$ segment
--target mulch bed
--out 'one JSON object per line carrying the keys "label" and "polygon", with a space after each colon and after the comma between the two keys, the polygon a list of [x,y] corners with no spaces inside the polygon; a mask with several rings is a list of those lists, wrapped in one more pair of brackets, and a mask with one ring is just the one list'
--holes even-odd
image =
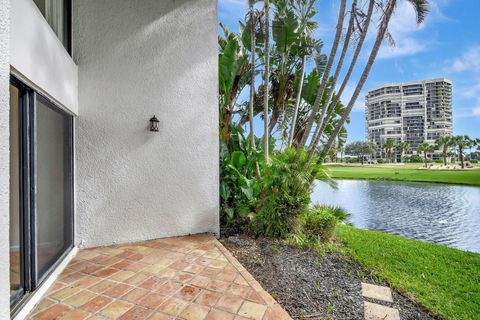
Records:
{"label": "mulch bed", "polygon": [[[343,320],[364,319],[364,299],[361,294],[361,282],[383,285],[388,285],[380,282],[369,272],[349,258],[342,255],[338,252],[327,253],[320,255],[311,251],[301,249],[286,245],[274,240],[262,238],[256,239],[246,236],[225,236],[221,241],[240,262],[285,309],[295,319],[334,319]],[[399,309],[402,320],[420,320],[438,319],[406,297],[392,290],[394,303],[389,305],[380,301],[368,300],[373,302]]]}

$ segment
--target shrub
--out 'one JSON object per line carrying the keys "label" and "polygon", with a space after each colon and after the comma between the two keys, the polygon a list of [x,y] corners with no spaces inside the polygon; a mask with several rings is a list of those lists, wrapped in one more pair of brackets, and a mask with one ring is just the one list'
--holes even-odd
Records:
{"label": "shrub", "polygon": [[423,158],[421,156],[417,155],[414,155],[410,156],[404,157],[404,162],[409,163],[421,163],[423,162]]}
{"label": "shrub", "polygon": [[263,166],[261,151],[252,147],[249,138],[245,138],[245,133],[241,127],[232,127],[232,138],[229,144],[220,143],[220,218],[223,225],[241,225],[247,223],[247,215],[256,208],[259,191],[258,179],[255,172],[255,161],[259,161],[260,170]]}
{"label": "shrub", "polygon": [[252,226],[255,232],[259,235],[275,237],[284,237],[293,230],[294,223],[297,217],[308,208],[314,180],[319,177],[320,170],[313,160],[307,168],[304,168],[308,155],[304,150],[286,149],[284,151],[272,154],[270,165],[266,167],[260,182],[260,193],[258,209],[253,221]]}
{"label": "shrub", "polygon": [[329,211],[332,215],[336,217],[338,222],[343,222],[347,221],[350,215],[342,208],[337,206],[333,207],[324,205],[315,205],[314,208],[317,209],[322,209]]}
{"label": "shrub", "polygon": [[300,230],[309,241],[314,241],[319,240],[325,243],[330,241],[334,234],[336,225],[338,220],[332,212],[333,211],[331,208],[324,206],[315,206],[314,208],[308,209],[300,216],[298,221]]}
{"label": "shrub", "polygon": [[377,163],[380,164],[386,163],[384,162],[386,161],[382,158],[378,158],[380,159],[377,159]]}

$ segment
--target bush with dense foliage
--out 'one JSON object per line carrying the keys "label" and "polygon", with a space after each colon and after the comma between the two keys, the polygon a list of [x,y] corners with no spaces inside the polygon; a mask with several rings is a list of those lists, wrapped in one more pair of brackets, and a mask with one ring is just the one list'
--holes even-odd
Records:
{"label": "bush with dense foliage", "polygon": [[299,222],[302,233],[306,236],[308,240],[313,241],[327,242],[330,241],[334,234],[337,222],[337,218],[331,213],[328,207],[319,206],[305,211],[306,212],[299,217]]}
{"label": "bush with dense foliage", "polygon": [[249,138],[246,138],[242,128],[236,126],[232,128],[232,136],[229,144],[223,143],[220,144],[220,197],[221,201],[220,206],[220,215],[222,224],[243,224],[248,214],[255,210],[260,189],[256,175],[256,161],[261,169],[265,166],[262,160],[262,151],[252,147]]}
{"label": "bush with dense foliage", "polygon": [[283,151],[272,154],[271,164],[265,170],[260,185],[260,198],[256,214],[253,221],[253,229],[258,234],[275,237],[284,237],[291,232],[296,218],[307,209],[310,203],[310,196],[313,186],[313,182],[318,173],[318,165],[311,163],[305,167],[308,156],[307,152],[290,148]]}
{"label": "bush with dense foliage", "polygon": [[418,155],[410,155],[412,156],[407,156],[403,158],[404,162],[409,163],[422,163],[423,161],[423,159]]}

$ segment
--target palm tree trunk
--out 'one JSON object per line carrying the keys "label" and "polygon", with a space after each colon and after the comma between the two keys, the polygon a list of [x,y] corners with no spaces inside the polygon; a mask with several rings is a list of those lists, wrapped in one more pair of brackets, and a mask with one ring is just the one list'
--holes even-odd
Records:
{"label": "palm tree trunk", "polygon": [[428,168],[427,163],[427,154],[425,150],[424,153],[424,158],[425,168]]}
{"label": "palm tree trunk", "polygon": [[343,46],[339,60],[337,64],[329,94],[326,100],[322,106],[322,110],[326,110],[327,111],[322,113],[322,117],[320,118],[316,129],[311,142],[310,146],[311,154],[314,152],[327,123],[327,118],[330,118],[330,115],[334,109],[335,105],[330,103],[333,96],[338,78],[343,65],[346,54],[348,50],[350,40],[353,28],[355,14],[357,2],[358,1],[354,0],[352,4],[350,18],[347,31],[345,35]]}
{"label": "palm tree trunk", "polygon": [[444,165],[447,166],[447,151],[445,145],[443,151]]}
{"label": "palm tree trunk", "polygon": [[[300,143],[300,147],[304,147],[309,136],[314,122],[322,101],[324,92],[329,78],[330,70],[333,64],[340,40],[342,31],[344,18],[346,7],[346,0],[342,0],[341,3],[336,28],[336,32],[334,40],[323,76],[322,81],[318,90],[316,98],[314,103],[308,120],[306,125],[305,132]],[[321,118],[323,118],[327,110],[323,109]]]}
{"label": "palm tree trunk", "polygon": [[319,161],[323,161],[323,159],[328,152],[334,140],[335,140],[348,117],[368,77],[370,71],[374,63],[379,50],[382,43],[384,39],[389,22],[394,10],[396,4],[396,0],[390,0],[388,4],[385,12],[373,47],[371,52],[367,63],[362,73],[361,77],[351,98],[340,120],[337,124],[327,143],[323,149],[319,158]]}
{"label": "palm tree trunk", "polygon": [[264,0],[265,22],[265,57],[264,94],[263,108],[264,118],[264,135],[263,139],[264,147],[264,160],[267,165],[269,162],[269,134],[268,121],[269,99],[269,84],[270,62],[270,52],[269,47],[270,43],[269,16],[269,0]]}
{"label": "palm tree trunk", "polygon": [[250,95],[249,104],[249,124],[251,144],[254,149],[255,147],[254,122],[253,123],[254,115],[254,105],[255,83],[255,44],[256,46],[255,39],[255,16],[253,4],[252,0],[249,1],[250,17],[250,25],[251,47],[251,54],[250,58],[251,70]]}
{"label": "palm tree trunk", "polygon": [[463,149],[461,146],[459,149],[459,155],[461,163],[461,168],[464,169],[464,160],[463,153]]}
{"label": "palm tree trunk", "polygon": [[366,18],[365,19],[359,40],[358,42],[348,70],[343,81],[334,101],[332,108],[328,114],[327,112],[327,117],[325,121],[327,124],[329,119],[332,115],[332,112],[340,101],[340,99],[353,71],[359,56],[361,52],[362,47],[367,34],[371,19],[375,3],[375,0],[370,0]]}
{"label": "palm tree trunk", "polygon": [[[256,22],[254,9],[253,5],[255,0],[250,0],[249,3],[251,18],[250,16],[251,23],[250,27],[251,43],[251,62],[250,60],[251,66],[251,75],[250,90],[249,113],[249,124],[251,145],[253,149],[256,149],[255,137],[254,132],[254,105],[255,83],[255,48],[256,44],[255,33],[255,28]],[[260,177],[260,171],[258,161],[255,162],[256,172],[257,176]]]}
{"label": "palm tree trunk", "polygon": [[306,60],[306,56],[305,54],[302,58],[301,67],[301,73],[298,85],[297,93],[294,112],[291,125],[290,133],[288,141],[288,147],[291,147],[293,141],[295,130],[298,114],[298,113],[301,97],[303,86],[305,70]]}

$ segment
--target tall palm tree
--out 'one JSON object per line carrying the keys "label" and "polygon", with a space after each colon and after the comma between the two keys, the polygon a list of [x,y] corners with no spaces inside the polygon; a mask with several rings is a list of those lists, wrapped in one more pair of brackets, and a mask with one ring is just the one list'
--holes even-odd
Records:
{"label": "tall palm tree", "polygon": [[[336,137],[345,123],[367,79],[379,51],[381,45],[383,41],[388,35],[387,31],[390,20],[397,4],[397,0],[389,0],[385,6],[380,6],[384,9],[375,41],[366,65],[363,71],[352,96],[347,106],[345,111],[340,120],[337,124],[333,133],[329,138],[320,155],[319,160],[320,162],[324,158],[328,151],[331,147]],[[423,22],[428,12],[428,0],[407,0],[413,7],[416,13],[417,23]]]}
{"label": "tall palm tree", "polygon": [[382,147],[385,149],[385,156],[387,161],[392,162],[393,162],[393,148],[395,147],[396,143],[395,139],[393,138],[387,138]]}
{"label": "tall palm tree", "polygon": [[254,121],[254,108],[255,86],[255,53],[256,41],[255,37],[256,21],[256,15],[254,7],[256,0],[248,0],[249,8],[248,18],[247,21],[249,21],[250,39],[250,63],[251,73],[249,107],[249,125],[250,133],[249,131],[251,146],[255,148]]}
{"label": "tall palm tree", "polygon": [[453,137],[454,141],[454,143],[458,148],[458,152],[461,164],[462,170],[464,167],[464,156],[463,154],[464,150],[470,146],[472,140],[471,139],[468,135],[461,135]]}
{"label": "tall palm tree", "polygon": [[[255,88],[255,59],[256,37],[256,13],[254,7],[256,0],[248,0],[249,6],[249,10],[248,17],[250,32],[250,63],[251,73],[249,107],[249,129],[250,143],[252,148],[256,150],[256,146],[254,130],[254,110]],[[255,163],[256,172],[257,176],[260,176],[260,170],[259,165],[257,160]]]}
{"label": "tall palm tree", "polygon": [[329,93],[325,101],[322,106],[322,114],[317,124],[317,127],[314,133],[310,146],[311,151],[309,156],[312,157],[320,138],[323,133],[326,123],[325,119],[331,111],[335,106],[335,104],[331,104],[331,100],[333,96],[334,90],[344,62],[351,38],[354,25],[356,12],[357,8],[357,0],[353,0],[352,5],[348,26],[339,60],[336,67],[333,78],[332,83],[332,88]]}
{"label": "tall palm tree", "polygon": [[434,146],[430,144],[427,142],[423,142],[417,146],[417,152],[422,153],[423,153],[424,157],[424,163],[426,169],[427,167],[427,155],[435,150]]}
{"label": "tall palm tree", "polygon": [[305,54],[302,58],[300,72],[300,78],[298,83],[297,94],[295,103],[294,112],[292,119],[290,131],[288,141],[288,147],[291,147],[293,142],[294,134],[298,116],[298,112],[300,104],[303,85],[304,82],[305,70],[307,56]]}
{"label": "tall palm tree", "polygon": [[[323,98],[324,92],[328,82],[329,78],[330,71],[334,61],[341,37],[346,7],[346,0],[341,0],[335,35],[331,50],[329,55],[328,60],[322,79],[322,81],[317,93],[316,99],[312,107],[312,109],[305,128],[305,132],[300,143],[300,147],[304,147],[307,140],[309,136],[314,122],[317,116],[318,111]],[[323,118],[326,111],[322,110],[321,118]]]}
{"label": "tall palm tree", "polygon": [[[356,30],[360,33],[358,41],[348,70],[343,80],[339,90],[333,103],[327,112],[324,122],[323,126],[328,123],[329,119],[332,115],[332,111],[338,104],[353,71],[359,56],[362,48],[369,28],[372,15],[375,3],[375,0],[370,0],[366,16],[362,11],[356,12],[355,21]],[[359,16],[362,21],[358,21]]]}
{"label": "tall palm tree", "polygon": [[268,124],[269,102],[269,86],[270,64],[270,32],[269,9],[269,4],[270,0],[264,0],[265,27],[265,40],[264,57],[265,61],[264,82],[264,89],[263,112],[264,116],[263,120],[264,124],[264,135],[263,139],[264,147],[263,145],[264,153],[264,160],[267,165],[269,162],[269,135]]}
{"label": "tall palm tree", "polygon": [[446,167],[447,163],[447,157],[449,152],[449,148],[454,145],[454,141],[453,137],[449,135],[445,135],[438,138],[435,143],[437,144],[439,148],[441,148],[443,156],[444,164]]}
{"label": "tall palm tree", "polygon": [[300,44],[298,52],[301,56],[300,69],[300,77],[298,83],[297,92],[291,124],[287,145],[291,148],[293,141],[298,117],[298,113],[302,97],[302,91],[304,83],[305,70],[307,61],[307,57],[313,53],[312,48],[320,55],[321,48],[323,47],[323,42],[314,40],[311,36],[313,29],[317,25],[311,19],[317,12],[314,6],[316,0],[298,0],[298,6],[300,18]]}
{"label": "tall palm tree", "polygon": [[397,143],[396,146],[399,152],[400,156],[400,162],[403,162],[403,157],[404,153],[410,150],[411,148],[410,144],[406,142],[402,141],[401,141]]}

